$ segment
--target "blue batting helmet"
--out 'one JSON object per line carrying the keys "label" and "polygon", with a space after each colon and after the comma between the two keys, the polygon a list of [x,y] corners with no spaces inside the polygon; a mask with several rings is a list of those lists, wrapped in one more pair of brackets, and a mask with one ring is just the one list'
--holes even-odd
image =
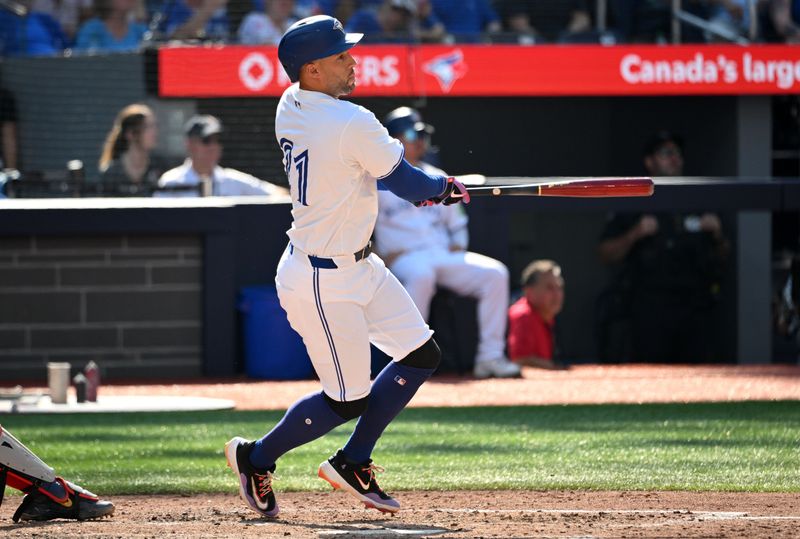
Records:
{"label": "blue batting helmet", "polygon": [[423,134],[430,135],[434,133],[434,127],[423,122],[420,113],[416,110],[412,108],[403,106],[392,110],[385,118],[383,122],[390,136],[395,137],[405,136],[410,139]]}
{"label": "blue batting helmet", "polygon": [[278,46],[278,56],[287,74],[292,82],[298,82],[301,67],[308,62],[343,52],[351,48],[362,39],[363,33],[345,33],[341,22],[335,18],[323,14],[305,18],[291,25],[281,39]]}

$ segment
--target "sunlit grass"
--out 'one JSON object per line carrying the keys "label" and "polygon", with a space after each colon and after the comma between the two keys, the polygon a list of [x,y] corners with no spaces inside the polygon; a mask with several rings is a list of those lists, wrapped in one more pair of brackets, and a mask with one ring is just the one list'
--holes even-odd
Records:
{"label": "sunlit grass", "polygon": [[[406,410],[388,428],[373,457],[388,470],[380,479],[383,487],[391,491],[415,489],[566,489],[800,491],[800,402],[785,402],[452,408],[415,408]],[[101,494],[233,492],[236,486],[223,456],[223,444],[235,434],[254,439],[268,431],[282,416],[280,412],[228,412],[192,413],[36,415],[4,416],[1,423],[65,476]],[[345,443],[355,423],[348,423],[311,444],[293,450],[278,462],[276,490],[322,490],[329,487],[316,477],[317,465]]]}

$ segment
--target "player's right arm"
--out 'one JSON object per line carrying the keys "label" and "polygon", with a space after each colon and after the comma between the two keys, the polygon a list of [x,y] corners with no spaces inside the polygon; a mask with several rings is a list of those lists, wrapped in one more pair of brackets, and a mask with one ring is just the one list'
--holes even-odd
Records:
{"label": "player's right arm", "polygon": [[403,149],[401,143],[390,136],[385,128],[372,113],[359,107],[342,133],[341,144],[343,158],[355,161],[372,176],[383,183],[385,187],[396,195],[411,202],[417,202],[434,198],[443,195],[449,187],[447,178],[439,175],[429,175],[420,169],[409,164],[403,157]]}

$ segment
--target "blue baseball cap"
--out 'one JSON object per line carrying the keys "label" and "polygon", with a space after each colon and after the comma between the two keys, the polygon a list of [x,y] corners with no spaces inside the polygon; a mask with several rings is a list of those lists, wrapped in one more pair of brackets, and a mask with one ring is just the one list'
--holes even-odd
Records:
{"label": "blue baseball cap", "polygon": [[281,39],[278,46],[278,56],[287,74],[292,82],[298,82],[301,67],[307,63],[318,59],[341,53],[355,46],[363,37],[363,33],[346,33],[340,21],[324,14],[305,18],[291,25]]}

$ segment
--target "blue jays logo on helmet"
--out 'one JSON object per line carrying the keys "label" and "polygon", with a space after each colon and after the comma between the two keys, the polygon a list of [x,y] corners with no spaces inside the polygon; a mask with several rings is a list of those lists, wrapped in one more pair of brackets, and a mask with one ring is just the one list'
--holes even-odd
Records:
{"label": "blue jays logo on helmet", "polygon": [[346,51],[356,45],[364,35],[360,33],[346,33],[340,21],[327,15],[318,15],[303,19],[290,26],[283,36],[278,46],[278,54],[280,61],[291,81],[296,83],[299,79],[300,70],[305,63]]}

